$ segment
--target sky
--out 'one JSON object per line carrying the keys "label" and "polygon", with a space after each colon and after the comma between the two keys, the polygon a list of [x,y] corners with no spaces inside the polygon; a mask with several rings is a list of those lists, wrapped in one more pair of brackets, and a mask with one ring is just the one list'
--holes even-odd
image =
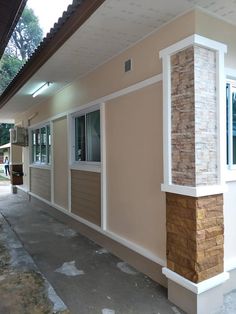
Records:
{"label": "sky", "polygon": [[28,0],[27,3],[28,7],[32,8],[33,9],[35,14],[39,19],[39,23],[43,31],[44,35],[45,36],[53,26],[55,22],[57,22],[59,18],[67,8],[69,4],[70,4],[74,1],[72,0]]}

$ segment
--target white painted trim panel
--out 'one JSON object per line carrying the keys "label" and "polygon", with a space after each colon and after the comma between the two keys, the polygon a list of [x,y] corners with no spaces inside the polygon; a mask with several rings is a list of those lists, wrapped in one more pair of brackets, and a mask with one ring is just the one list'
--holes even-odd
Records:
{"label": "white painted trim panel", "polygon": [[224,272],[209,279],[203,281],[197,284],[196,284],[176,273],[169,269],[165,267],[162,269],[162,273],[169,279],[190,291],[196,294],[200,294],[209,290],[221,284],[222,284],[230,278],[228,277],[230,277],[228,272]]}
{"label": "white painted trim panel", "polygon": [[92,165],[86,164],[82,165],[78,164],[73,164],[69,166],[70,170],[89,171],[87,172],[94,172],[101,173],[101,166],[99,165],[94,165],[90,164]]}
{"label": "white painted trim panel", "polygon": [[227,46],[224,44],[207,38],[196,34],[194,34],[164,49],[163,49],[159,52],[160,58],[162,58],[167,55],[171,55],[192,45],[198,45],[206,47],[217,51],[221,51],[222,53],[226,53],[227,51]]}
{"label": "white painted trim panel", "polygon": [[100,105],[100,118],[101,124],[100,122],[101,132],[101,226],[103,230],[107,230],[107,182],[106,153],[106,124],[105,107],[105,103],[104,103]]}
{"label": "white painted trim panel", "polygon": [[29,168],[38,168],[42,169],[51,170],[51,165],[37,164],[31,164],[30,163]]}
{"label": "white painted trim panel", "polygon": [[224,266],[224,271],[229,271],[236,270],[236,257],[230,259],[226,260],[225,259]]}
{"label": "white painted trim panel", "polygon": [[55,181],[54,183],[54,125],[52,121],[50,121],[50,125],[51,141],[51,171],[50,176],[51,174],[51,201],[53,204],[54,200],[54,189],[55,191],[54,185]]}
{"label": "white painted trim panel", "polygon": [[162,184],[161,187],[161,191],[166,192],[178,194],[195,197],[201,197],[211,195],[221,194],[227,191],[227,186],[225,185],[221,185],[203,186],[193,187],[185,186],[170,184],[171,185]]}
{"label": "white painted trim panel", "polygon": [[236,79],[236,69],[229,68],[225,68],[225,74],[226,78],[231,79]]}

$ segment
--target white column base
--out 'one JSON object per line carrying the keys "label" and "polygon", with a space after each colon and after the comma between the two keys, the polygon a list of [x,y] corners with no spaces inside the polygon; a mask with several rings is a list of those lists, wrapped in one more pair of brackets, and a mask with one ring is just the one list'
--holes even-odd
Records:
{"label": "white column base", "polygon": [[223,304],[223,298],[225,291],[224,287],[224,283],[229,279],[229,273],[225,272],[218,275],[202,282],[196,284],[188,280],[172,271],[167,268],[163,268],[162,271],[164,275],[168,278],[168,299],[189,314],[194,314],[213,313],[220,309]]}

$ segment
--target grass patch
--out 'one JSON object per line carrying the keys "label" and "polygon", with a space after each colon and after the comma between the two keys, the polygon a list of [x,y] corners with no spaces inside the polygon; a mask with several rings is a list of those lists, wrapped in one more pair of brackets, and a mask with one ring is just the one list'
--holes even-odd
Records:
{"label": "grass patch", "polygon": [[9,181],[11,179],[1,176],[1,175],[0,173],[0,181]]}

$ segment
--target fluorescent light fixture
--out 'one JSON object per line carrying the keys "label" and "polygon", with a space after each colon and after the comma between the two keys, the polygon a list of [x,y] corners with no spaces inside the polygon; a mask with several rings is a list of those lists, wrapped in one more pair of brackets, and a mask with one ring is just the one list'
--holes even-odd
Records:
{"label": "fluorescent light fixture", "polygon": [[35,91],[32,95],[32,97],[35,97],[45,91],[48,87],[52,85],[52,82],[47,82],[45,83]]}

